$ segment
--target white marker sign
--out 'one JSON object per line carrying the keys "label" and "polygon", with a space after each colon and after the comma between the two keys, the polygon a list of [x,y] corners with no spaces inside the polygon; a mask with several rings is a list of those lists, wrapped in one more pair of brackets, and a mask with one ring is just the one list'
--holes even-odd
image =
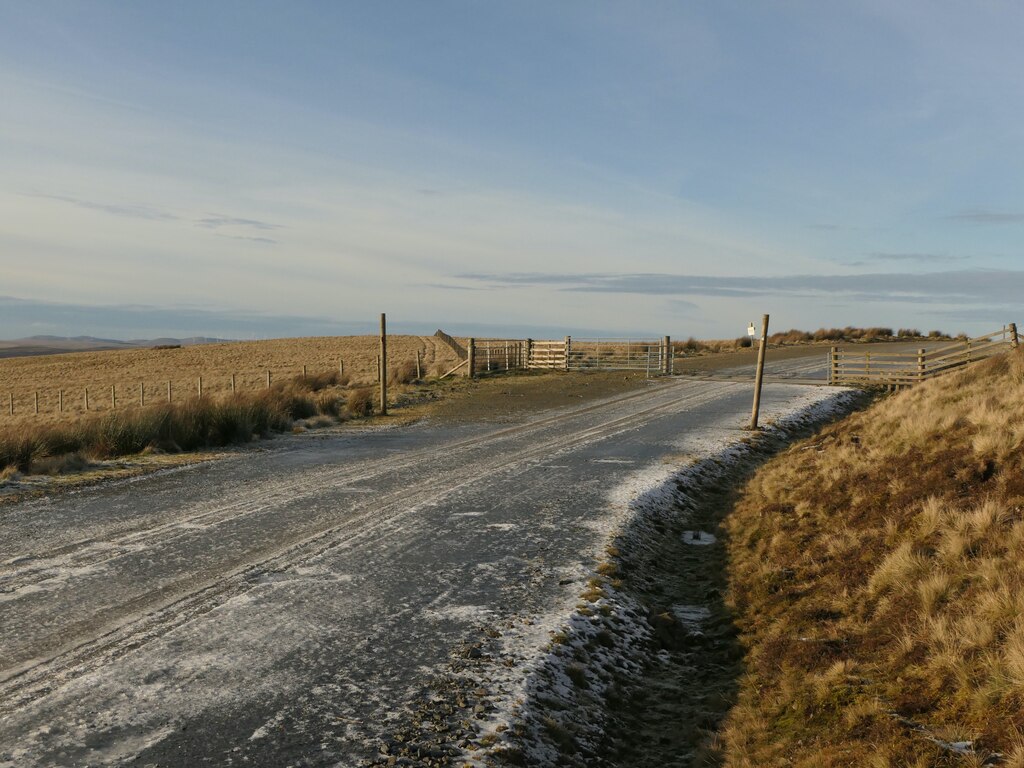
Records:
{"label": "white marker sign", "polygon": [[753,323],[750,323],[747,330],[748,336],[753,337],[756,335],[755,327]]}

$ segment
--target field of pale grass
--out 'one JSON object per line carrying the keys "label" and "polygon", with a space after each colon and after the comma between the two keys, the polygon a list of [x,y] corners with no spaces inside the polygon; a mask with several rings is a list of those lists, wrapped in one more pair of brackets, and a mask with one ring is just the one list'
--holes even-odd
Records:
{"label": "field of pale grass", "polygon": [[[114,385],[118,409],[138,405],[143,385],[148,406],[167,402],[167,384],[170,380],[173,402],[181,402],[197,394],[201,376],[204,397],[221,398],[230,394],[231,377],[234,373],[237,393],[265,391],[268,369],[273,382],[300,376],[304,365],[310,376],[336,372],[343,361],[345,374],[353,384],[376,382],[376,363],[379,342],[376,336],[352,336],[285,339],[188,346],[176,349],[148,349],[89,352],[0,359],[0,427],[24,424],[61,423],[85,416],[85,391],[88,387],[90,413],[109,413]],[[425,375],[435,376],[453,367],[458,361],[453,352],[433,337],[395,335],[388,338],[389,367],[393,370],[412,367],[419,350]],[[59,392],[63,389],[64,413],[59,412]],[[14,396],[15,416],[9,414],[9,399]],[[35,414],[35,392],[39,393],[39,415]]]}
{"label": "field of pale grass", "polygon": [[737,615],[747,656],[740,696],[721,735],[726,766],[761,766],[976,766],[993,764],[1024,768],[1024,353],[1019,350],[887,398],[794,447],[764,467],[748,485],[728,521],[732,605]]}

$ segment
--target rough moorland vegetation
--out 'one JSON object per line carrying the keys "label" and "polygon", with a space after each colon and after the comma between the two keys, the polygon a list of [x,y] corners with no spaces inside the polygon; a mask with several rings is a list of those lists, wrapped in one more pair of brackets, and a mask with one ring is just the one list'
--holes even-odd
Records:
{"label": "rough moorland vegetation", "polygon": [[[806,331],[795,329],[773,333],[768,336],[768,344],[775,347],[791,345],[821,343],[867,343],[892,341],[931,340],[941,340],[954,338],[940,330],[932,330],[925,333],[917,329],[909,328],[894,329],[887,327],[860,328],[848,326],[841,328],[820,328],[814,331]],[[752,338],[746,336],[735,339],[715,340],[699,340],[693,337],[686,340],[672,342],[678,354],[702,354],[733,351],[752,346]],[[961,333],[956,338],[966,339],[967,335]]]}
{"label": "rough moorland vegetation", "polygon": [[1024,766],[1024,370],[1024,355],[1013,351],[954,376],[933,381],[881,401],[797,445],[762,468],[747,487],[728,521],[732,602],[747,653],[738,701],[722,734],[726,766]]}
{"label": "rough moorland vegetation", "polygon": [[373,390],[368,387],[348,387],[348,379],[334,371],[319,375],[277,382],[268,390],[239,393],[226,397],[196,397],[177,403],[127,408],[91,418],[74,420],[63,424],[17,425],[0,430],[0,466],[6,478],[18,473],[55,473],[78,469],[90,460],[106,459],[151,450],[173,452],[243,443],[269,434],[293,429],[297,421],[320,418],[324,423],[333,423],[351,417],[369,415],[373,409]]}

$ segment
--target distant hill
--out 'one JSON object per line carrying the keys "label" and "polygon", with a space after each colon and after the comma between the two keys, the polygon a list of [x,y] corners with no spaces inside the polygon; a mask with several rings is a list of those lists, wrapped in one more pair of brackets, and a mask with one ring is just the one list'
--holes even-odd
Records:
{"label": "distant hill", "polygon": [[30,337],[0,342],[0,358],[56,354],[74,352],[148,348],[156,346],[190,346],[204,344],[228,342],[232,340],[205,337],[137,339],[127,341],[84,336],[68,337],[48,335],[37,335]]}

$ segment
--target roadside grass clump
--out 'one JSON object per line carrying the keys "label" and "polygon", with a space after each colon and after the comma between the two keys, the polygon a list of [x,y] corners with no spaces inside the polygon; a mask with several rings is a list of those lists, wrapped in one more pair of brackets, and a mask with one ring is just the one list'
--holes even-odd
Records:
{"label": "roadside grass clump", "polygon": [[354,417],[363,417],[371,415],[373,411],[374,405],[375,390],[371,387],[358,387],[350,390],[347,395],[345,403],[348,414]]}
{"label": "roadside grass clump", "polygon": [[[0,466],[11,473],[60,474],[82,470],[91,461],[141,453],[148,450],[175,452],[244,443],[273,433],[290,431],[297,420],[304,420],[304,429],[347,418],[346,403],[353,396],[342,388],[346,378],[334,373],[278,382],[267,390],[236,394],[221,398],[193,398],[177,403],[112,411],[100,416],[58,424],[10,427],[0,431]],[[352,390],[361,397],[362,389]]]}
{"label": "roadside grass clump", "polygon": [[731,604],[737,616],[747,659],[738,699],[721,734],[726,766],[912,766],[997,764],[1024,766],[1024,413],[1024,352],[1015,351],[877,402],[789,450],[764,466],[745,488],[727,521]]}

